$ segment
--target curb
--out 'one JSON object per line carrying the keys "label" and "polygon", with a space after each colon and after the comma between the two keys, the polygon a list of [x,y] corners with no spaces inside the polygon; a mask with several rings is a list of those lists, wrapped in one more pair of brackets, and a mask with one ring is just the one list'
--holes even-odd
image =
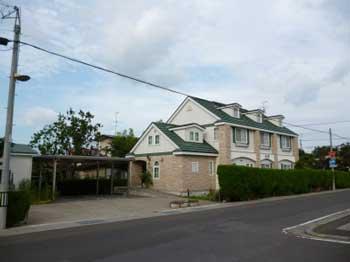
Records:
{"label": "curb", "polygon": [[346,209],[341,211],[324,216],[301,224],[283,229],[282,232],[286,234],[292,234],[298,237],[315,240],[338,243],[346,244],[350,244],[350,238],[348,237],[341,236],[329,234],[324,234],[315,232],[315,229],[320,226],[327,224],[336,220],[341,219],[350,215],[350,209]]}

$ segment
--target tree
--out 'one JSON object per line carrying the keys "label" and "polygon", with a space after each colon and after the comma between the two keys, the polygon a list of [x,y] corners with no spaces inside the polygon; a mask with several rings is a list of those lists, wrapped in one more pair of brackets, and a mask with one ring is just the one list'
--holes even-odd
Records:
{"label": "tree", "polygon": [[304,150],[300,149],[299,149],[299,160],[296,162],[295,167],[296,168],[300,169],[307,168],[315,168],[317,165],[315,158],[313,154],[307,153]]}
{"label": "tree", "polygon": [[57,121],[51,124],[46,126],[41,130],[33,134],[30,144],[39,150],[41,154],[48,155],[46,154],[71,155],[87,155],[91,154],[93,147],[99,139],[100,135],[99,129],[103,126],[99,123],[95,124],[92,123],[94,116],[89,112],[85,112],[81,110],[79,112],[69,109],[65,115],[59,113]]}
{"label": "tree", "polygon": [[122,133],[118,132],[116,136],[113,139],[111,148],[111,152],[112,156],[122,157],[126,157],[124,156],[129,153],[132,148],[136,143],[138,139],[139,138],[135,137],[133,129],[130,128],[129,130],[124,130]]}

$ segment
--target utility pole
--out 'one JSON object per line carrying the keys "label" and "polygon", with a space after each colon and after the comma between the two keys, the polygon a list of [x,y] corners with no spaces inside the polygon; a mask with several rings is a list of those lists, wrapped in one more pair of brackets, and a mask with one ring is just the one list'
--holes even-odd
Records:
{"label": "utility pole", "polygon": [[10,168],[10,158],[12,138],[13,117],[14,107],[15,91],[18,62],[19,45],[21,29],[20,22],[20,12],[19,8],[15,6],[14,9],[15,16],[14,35],[11,68],[8,97],[8,101],[6,123],[3,153],[3,167],[0,188],[0,196],[1,200],[0,211],[0,229],[6,229],[6,222],[8,199],[9,184]]}
{"label": "utility pole", "polygon": [[[333,191],[336,190],[335,181],[335,176],[334,167],[333,165],[331,166],[332,172],[332,189]],[[332,130],[333,129],[329,128],[330,145],[330,152],[333,152],[333,148],[332,135]]]}

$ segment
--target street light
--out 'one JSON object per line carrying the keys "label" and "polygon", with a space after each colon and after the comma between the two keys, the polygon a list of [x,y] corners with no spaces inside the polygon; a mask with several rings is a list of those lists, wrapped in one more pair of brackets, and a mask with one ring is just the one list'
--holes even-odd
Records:
{"label": "street light", "polygon": [[17,74],[14,76],[15,80],[23,82],[25,82],[29,80],[30,80],[30,76],[26,75],[17,75]]}

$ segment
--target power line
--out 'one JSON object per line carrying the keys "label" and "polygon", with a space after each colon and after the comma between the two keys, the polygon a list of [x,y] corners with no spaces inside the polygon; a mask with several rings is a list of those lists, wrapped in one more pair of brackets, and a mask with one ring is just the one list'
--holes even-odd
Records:
{"label": "power line", "polygon": [[314,123],[304,124],[301,125],[305,126],[315,126],[328,125],[333,124],[346,123],[350,123],[350,120],[345,120],[344,121],[340,121],[326,122]]}
{"label": "power line", "polygon": [[[302,140],[303,142],[318,141],[329,141],[329,139],[299,139]],[[347,140],[349,139],[337,138],[333,138],[333,140]]]}
{"label": "power line", "polygon": [[[72,61],[96,69],[109,73],[125,78],[150,86],[166,91],[185,96],[193,96],[188,94],[166,87],[147,81],[131,76],[121,73],[115,71],[104,67],[95,65],[66,55],[60,54],[56,52],[40,47],[39,46],[22,41],[19,41],[20,44],[28,46],[43,52]],[[316,123],[300,125],[284,122],[285,124],[296,127],[301,128],[315,132],[321,133],[328,134],[328,131],[318,129],[307,127],[313,125],[322,125],[328,123]],[[350,140],[350,138],[341,136],[337,134],[332,134],[341,139]],[[336,121],[331,123],[347,122],[350,122],[350,121],[346,120],[347,121]],[[11,40],[9,41],[16,42]]]}
{"label": "power line", "polygon": [[157,84],[150,82],[134,77],[121,73],[114,71],[110,69],[92,64],[81,60],[64,55],[60,54],[56,52],[45,49],[36,45],[31,44],[26,42],[20,41],[21,44],[32,47],[33,48],[50,54],[56,56],[72,61],[78,63],[100,70],[117,75],[121,77],[129,79],[137,82],[157,88],[170,92],[185,96],[191,96],[187,94],[167,87],[161,86]]}
{"label": "power line", "polygon": [[[301,128],[315,132],[327,134],[329,134],[329,131],[321,130],[313,128],[310,128],[303,125],[299,125],[293,124],[287,122],[283,122],[284,124],[296,127]],[[347,140],[350,140],[350,138],[348,137],[344,137],[337,134],[333,133],[333,135],[339,138]]]}

